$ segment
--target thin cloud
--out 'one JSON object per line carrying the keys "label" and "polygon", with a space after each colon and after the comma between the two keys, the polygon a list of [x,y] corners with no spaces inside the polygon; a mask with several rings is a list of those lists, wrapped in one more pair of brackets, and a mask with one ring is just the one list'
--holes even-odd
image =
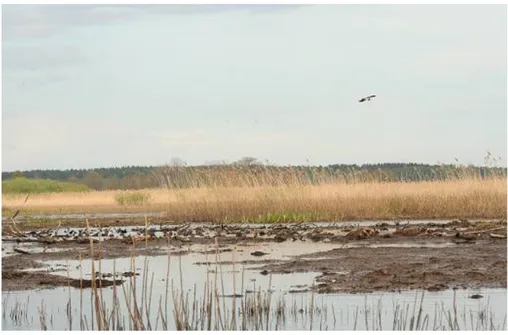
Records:
{"label": "thin cloud", "polygon": [[156,133],[152,136],[156,141],[160,141],[165,144],[172,145],[212,146],[219,145],[241,146],[279,144],[290,143],[291,139],[290,134],[269,132],[243,132],[232,135],[221,132],[213,132],[202,130],[188,130],[184,131],[169,131],[162,133]]}
{"label": "thin cloud", "polygon": [[14,38],[39,38],[48,37],[54,34],[63,32],[67,29],[80,26],[112,24],[128,20],[139,20],[151,16],[170,15],[214,14],[235,11],[246,11],[253,14],[267,14],[284,12],[304,7],[300,5],[102,5],[3,5],[2,15],[3,35],[4,40],[10,40]]}
{"label": "thin cloud", "polygon": [[12,46],[4,47],[3,54],[3,69],[8,71],[11,70],[29,70],[34,71],[47,68],[71,66],[85,62],[86,58],[79,48],[68,45],[44,44],[43,45],[23,46]]}

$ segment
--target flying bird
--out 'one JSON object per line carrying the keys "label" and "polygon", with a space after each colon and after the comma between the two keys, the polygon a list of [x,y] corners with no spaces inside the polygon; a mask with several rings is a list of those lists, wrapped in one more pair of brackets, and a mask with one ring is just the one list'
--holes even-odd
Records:
{"label": "flying bird", "polygon": [[369,96],[362,98],[358,101],[361,103],[366,101],[370,101],[373,98],[377,96],[375,95],[369,95]]}

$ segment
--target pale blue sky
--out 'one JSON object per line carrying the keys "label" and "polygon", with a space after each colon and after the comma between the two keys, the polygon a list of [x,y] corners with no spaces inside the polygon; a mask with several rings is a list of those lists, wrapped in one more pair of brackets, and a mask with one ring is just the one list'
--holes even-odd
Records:
{"label": "pale blue sky", "polygon": [[[72,5],[60,6],[38,5],[4,6],[2,15],[3,43],[2,170],[85,168],[130,165],[159,165],[178,157],[193,165],[216,160],[233,161],[247,155],[279,164],[313,164],[397,162],[453,162],[456,157],[463,163],[482,164],[487,150],[507,161],[507,90],[506,83],[507,13],[505,5],[329,5],[307,6],[138,6]],[[377,99],[360,105],[357,100],[367,94],[377,94]]]}

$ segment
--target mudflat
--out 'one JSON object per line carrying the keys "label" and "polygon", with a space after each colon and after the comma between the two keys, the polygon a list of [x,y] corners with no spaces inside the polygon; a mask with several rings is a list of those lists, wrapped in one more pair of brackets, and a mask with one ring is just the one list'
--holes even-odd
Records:
{"label": "mudflat", "polygon": [[[135,256],[177,255],[194,252],[206,253],[232,253],[247,245],[260,248],[248,259],[239,260],[237,264],[244,264],[266,275],[273,273],[318,272],[315,285],[309,288],[319,293],[340,292],[356,293],[418,289],[438,291],[453,288],[506,287],[507,241],[506,220],[492,221],[476,221],[456,220],[451,222],[407,224],[390,222],[379,222],[368,226],[332,224],[241,224],[216,225],[212,224],[154,225],[143,227],[109,227],[41,229],[3,235],[2,278],[2,290],[7,291],[56,286],[90,287],[92,281],[75,278],[67,278],[66,274],[58,275],[43,266],[42,261],[92,258],[99,259]],[[307,247],[300,254],[279,258],[267,257],[262,247],[268,243],[299,243],[306,242]],[[121,283],[122,279],[112,279],[102,273],[96,280],[98,285],[107,286]],[[200,249],[194,246],[207,246],[207,251]]]}

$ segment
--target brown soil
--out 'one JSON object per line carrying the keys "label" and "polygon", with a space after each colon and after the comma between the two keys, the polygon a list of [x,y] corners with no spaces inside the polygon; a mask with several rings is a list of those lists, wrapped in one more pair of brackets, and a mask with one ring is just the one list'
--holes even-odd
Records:
{"label": "brown soil", "polygon": [[[455,287],[506,287],[506,265],[507,261],[506,224],[505,220],[499,222],[477,223],[465,221],[453,221],[445,224],[403,225],[383,223],[367,228],[338,226],[318,227],[312,224],[300,225],[261,225],[255,228],[241,225],[200,227],[176,226],[158,229],[165,235],[159,238],[152,235],[147,241],[140,236],[134,239],[120,236],[100,243],[94,241],[94,251],[90,253],[90,242],[85,236],[51,237],[46,230],[28,233],[17,237],[2,236],[7,240],[16,241],[17,254],[2,258],[2,291],[28,289],[52,286],[66,286],[81,287],[81,281],[70,281],[66,276],[51,275],[42,270],[26,272],[21,270],[40,267],[39,261],[87,258],[114,258],[134,255],[138,256],[167,254],[167,250],[162,248],[168,245],[176,247],[194,244],[219,244],[219,251],[228,252],[231,246],[252,245],[261,242],[275,242],[304,240],[335,245],[335,250],[299,256],[291,260],[264,260],[260,257],[244,262],[248,264],[260,264],[259,270],[264,274],[302,272],[312,271],[322,273],[317,278],[317,284],[312,288],[318,292],[352,292],[387,291],[413,289],[438,290]],[[427,243],[438,244],[449,243],[444,247],[423,247]],[[42,246],[45,250],[37,252],[29,250],[32,245]],[[101,279],[102,286],[112,285],[112,281]],[[410,244],[410,247],[393,247],[392,244]],[[172,255],[188,251],[174,249]],[[92,285],[89,280],[83,286]]]}
{"label": "brown soil", "polygon": [[322,273],[316,278],[317,284],[312,288],[321,293],[338,292],[356,292],[395,291],[417,289],[437,291],[449,288],[500,287],[507,287],[507,259],[506,254],[507,250],[506,241],[486,241],[478,244],[461,244],[454,246],[438,248],[430,247],[381,247],[339,248],[326,252],[305,255],[306,260],[296,260],[280,262],[276,264],[269,264],[259,268],[266,273],[282,273],[315,271]]}
{"label": "brown soil", "polygon": [[[70,286],[76,288],[91,288],[94,281],[85,279],[72,279],[65,277],[46,273],[42,271],[27,272],[6,270],[2,272],[2,291],[17,290],[36,289],[53,287],[58,286]],[[95,279],[95,287],[107,287],[121,284],[125,281],[116,279],[115,281],[103,279]]]}

